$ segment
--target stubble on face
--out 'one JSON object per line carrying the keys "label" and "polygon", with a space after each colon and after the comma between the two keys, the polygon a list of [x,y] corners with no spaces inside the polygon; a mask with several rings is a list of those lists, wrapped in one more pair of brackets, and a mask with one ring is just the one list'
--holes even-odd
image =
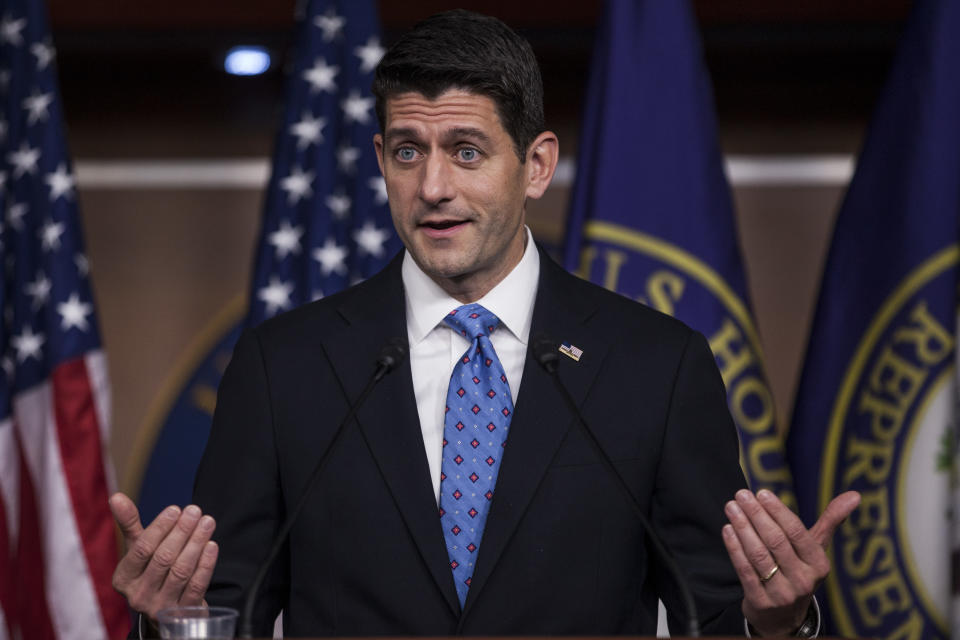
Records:
{"label": "stubble on face", "polygon": [[460,90],[450,90],[431,100],[418,93],[404,93],[388,99],[386,134],[375,141],[386,181],[394,224],[408,251],[420,267],[450,295],[464,302],[476,301],[500,282],[521,260],[525,247],[524,212],[527,182],[525,168],[515,153],[513,142],[501,124],[494,102],[488,97]]}

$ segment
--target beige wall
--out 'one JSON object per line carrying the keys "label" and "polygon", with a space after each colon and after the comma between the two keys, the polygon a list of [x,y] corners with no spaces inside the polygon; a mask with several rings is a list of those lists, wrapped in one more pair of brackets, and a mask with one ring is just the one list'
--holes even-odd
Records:
{"label": "beige wall", "polygon": [[254,191],[176,191],[86,190],[81,186],[81,204],[98,311],[112,379],[114,413],[111,448],[122,489],[130,490],[127,465],[146,424],[164,386],[171,382],[179,363],[190,356],[191,344],[231,301],[246,291],[253,247],[259,224],[260,194]]}

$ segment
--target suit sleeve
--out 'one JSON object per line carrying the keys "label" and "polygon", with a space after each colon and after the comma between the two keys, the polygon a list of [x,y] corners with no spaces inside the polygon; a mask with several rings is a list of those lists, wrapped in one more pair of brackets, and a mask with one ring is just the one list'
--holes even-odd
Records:
{"label": "suit sleeve", "polygon": [[[691,331],[677,372],[672,392],[652,508],[654,524],[691,586],[703,632],[712,634],[741,635],[745,632],[741,610],[742,590],[722,541],[721,530],[726,521],[723,511],[725,503],[740,489],[746,486],[739,464],[739,447],[736,429],[728,410],[725,390],[712,354],[704,336]],[[682,600],[672,578],[660,567],[656,567],[658,590],[668,609],[670,629],[673,634],[684,634],[686,615]]]}
{"label": "suit sleeve", "polygon": [[[246,593],[282,522],[284,511],[277,458],[277,447],[271,404],[270,380],[264,361],[261,344],[254,329],[242,334],[220,385],[211,433],[197,473],[194,488],[194,502],[218,521],[214,537],[220,548],[217,565],[206,596],[211,605],[229,606],[242,611]],[[287,580],[287,553],[282,551],[260,592],[253,618],[255,635],[267,637],[272,634],[273,622],[283,605]]]}

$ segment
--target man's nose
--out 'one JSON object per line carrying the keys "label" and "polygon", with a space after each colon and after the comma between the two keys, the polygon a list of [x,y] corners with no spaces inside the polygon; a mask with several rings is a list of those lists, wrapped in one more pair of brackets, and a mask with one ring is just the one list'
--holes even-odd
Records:
{"label": "man's nose", "polygon": [[448,159],[441,154],[430,154],[425,161],[420,188],[420,198],[431,206],[435,206],[443,202],[451,200],[455,197],[454,178]]}

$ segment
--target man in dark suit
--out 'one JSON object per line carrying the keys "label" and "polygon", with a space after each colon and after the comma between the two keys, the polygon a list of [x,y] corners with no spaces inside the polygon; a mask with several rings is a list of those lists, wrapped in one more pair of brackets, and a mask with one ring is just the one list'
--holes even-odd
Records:
{"label": "man in dark suit", "polygon": [[238,607],[282,522],[300,498],[318,458],[328,450],[337,425],[368,382],[383,344],[398,338],[409,346],[409,358],[380,382],[339,444],[262,589],[253,620],[262,636],[282,608],[288,635],[651,635],[656,629],[656,600],[662,598],[674,623],[685,618],[676,586],[649,546],[629,501],[584,435],[551,377],[529,353],[535,340],[567,344],[557,370],[632,495],[657,529],[691,585],[706,632],[742,633],[745,617],[761,634],[809,633],[813,589],[830,569],[823,548],[834,527],[856,506],[856,495],[840,496],[810,532],[772,494],[747,492],[739,470],[737,441],[720,378],[705,340],[679,322],[566,274],[536,247],[524,223],[525,200],[543,195],[557,166],[558,140],[543,124],[541,77],[529,45],[499,21],[464,11],[433,16],[401,39],[379,65],[374,87],[382,132],[375,140],[394,221],[406,250],[382,272],[359,286],[274,319],[243,334],[223,380],[212,432],[196,482],[195,506],[168,509],[144,530],[131,502],[119,493],[110,502],[131,546],[113,580],[134,608],[153,617],[162,606],[207,602]]}

